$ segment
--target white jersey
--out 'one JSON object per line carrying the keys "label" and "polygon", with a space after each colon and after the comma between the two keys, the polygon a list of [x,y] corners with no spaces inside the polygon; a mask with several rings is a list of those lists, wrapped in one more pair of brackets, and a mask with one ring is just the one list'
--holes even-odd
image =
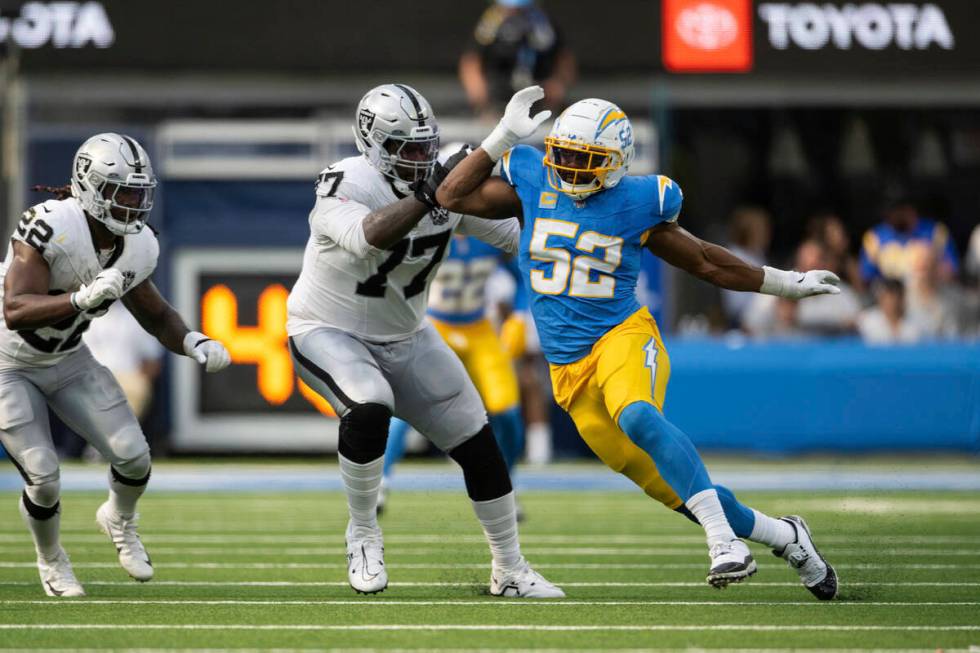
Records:
{"label": "white jersey", "polygon": [[517,220],[488,220],[437,209],[424,216],[406,237],[384,252],[365,244],[361,222],[371,212],[392,204],[403,197],[388,179],[374,168],[365,157],[359,156],[343,160],[321,172],[316,183],[316,201],[309,218],[311,234],[306,247],[301,273],[289,296],[287,330],[290,336],[300,335],[318,327],[331,326],[373,342],[391,341],[410,336],[421,328],[427,305],[429,285],[446,253],[454,230],[476,237],[505,251],[516,253],[520,228]]}
{"label": "white jersey", "polygon": [[[26,210],[10,240],[23,242],[40,252],[50,269],[49,295],[76,292],[82,284],[90,284],[102,270],[84,211],[76,198],[50,200]],[[80,347],[83,335],[91,320],[106,313],[111,301],[99,307],[81,312],[53,325],[29,330],[12,331],[0,319],[0,367],[45,367],[53,365]],[[116,247],[105,267],[114,267],[124,274],[124,290],[132,288],[150,276],[155,269],[159,252],[159,245],[151,229],[145,228],[138,233],[118,238]],[[3,280],[13,260],[13,245],[11,241],[5,260],[0,266],[0,304],[3,300]]]}

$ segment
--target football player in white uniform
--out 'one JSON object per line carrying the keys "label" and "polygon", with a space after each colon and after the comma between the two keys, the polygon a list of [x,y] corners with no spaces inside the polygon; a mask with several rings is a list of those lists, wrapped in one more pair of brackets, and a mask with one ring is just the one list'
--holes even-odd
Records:
{"label": "football player in white uniform", "polygon": [[171,351],[190,356],[214,373],[231,362],[223,345],[187,328],[179,315],[161,296],[150,278],[160,250],[153,232],[144,226],[152,206],[156,181],[146,151],[131,137],[105,132],[89,138],[75,154],[69,189],[61,189],[63,198],[46,201],[27,210],[15,230],[0,271],[3,318],[0,324],[0,440],[26,483],[19,507],[34,539],[41,582],[47,595],[68,597],[85,595],[59,539],[60,507],[60,470],[48,423],[48,406],[109,461],[109,499],[98,508],[95,520],[117,549],[120,564],[137,582],[151,580],[154,569],[137,532],[136,505],[150,478],[150,451],[141,429],[113,375],[93,358],[81,339],[91,320],[103,315],[114,301],[120,298],[143,327]]}
{"label": "football player in white uniform", "polygon": [[504,460],[492,433],[483,404],[463,365],[425,318],[429,284],[445,254],[454,231],[475,236],[496,247],[514,252],[519,232],[518,220],[486,220],[449,212],[433,203],[440,135],[430,105],[416,90],[401,84],[385,84],[369,91],[358,104],[354,133],[361,156],[345,159],[323,170],[316,183],[316,201],[310,216],[311,235],[305,251],[302,271],[289,297],[287,329],[291,351],[300,377],[330,403],[340,417],[339,460],[348,500],[350,518],[346,534],[349,583],[360,594],[384,591],[389,580],[383,561],[383,539],[375,516],[389,424],[393,413],[408,422],[461,465],[468,494],[489,542],[493,557],[490,590],[493,595],[536,598],[563,597],[562,591],[531,569],[520,552],[514,496]]}

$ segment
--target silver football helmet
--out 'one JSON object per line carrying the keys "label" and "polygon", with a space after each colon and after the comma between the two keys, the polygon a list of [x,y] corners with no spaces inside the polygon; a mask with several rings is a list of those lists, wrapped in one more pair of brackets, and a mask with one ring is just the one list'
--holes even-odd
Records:
{"label": "silver football helmet", "polygon": [[140,144],[129,136],[113,133],[103,133],[93,136],[84,142],[75,155],[71,180],[72,195],[78,199],[86,213],[103,224],[115,235],[135,234],[142,230],[152,208],[155,188],[157,184],[148,154]]}
{"label": "silver football helmet", "polygon": [[424,97],[412,88],[403,84],[385,84],[368,91],[360,101],[357,108],[356,122],[353,128],[357,148],[379,172],[388,177],[399,191],[407,194],[411,183],[426,178],[434,166],[439,154],[439,129],[430,104]]}

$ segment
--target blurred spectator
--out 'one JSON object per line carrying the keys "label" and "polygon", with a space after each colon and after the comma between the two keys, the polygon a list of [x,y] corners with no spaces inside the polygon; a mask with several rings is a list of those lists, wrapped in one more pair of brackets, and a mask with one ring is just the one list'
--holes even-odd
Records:
{"label": "blurred spectator", "polygon": [[862,277],[867,284],[882,276],[893,279],[904,280],[909,272],[913,257],[922,250],[931,250],[941,256],[938,273],[941,280],[947,282],[953,279],[958,269],[958,258],[947,228],[941,223],[920,217],[914,201],[903,190],[892,188],[886,194],[884,200],[884,221],[871,229],[864,236],[861,254],[860,268]]}
{"label": "blurred spectator", "polygon": [[905,308],[904,286],[900,281],[889,279],[881,279],[874,284],[876,305],[863,311],[858,318],[858,330],[865,343],[878,345],[882,344],[913,343],[920,339],[921,335],[914,323],[907,318]]}
{"label": "blurred spectator", "polygon": [[[750,333],[758,337],[778,336],[780,329],[796,334],[810,336],[839,335],[853,332],[861,307],[858,295],[847,283],[842,281],[840,294],[815,296],[798,303],[791,317],[789,307],[774,296],[755,294],[745,314],[744,327]],[[802,271],[828,268],[825,248],[816,240],[807,240],[798,247],[794,269]]]}
{"label": "blurred spectator", "polygon": [[966,255],[965,268],[968,274],[975,280],[980,280],[980,224],[972,232]]}
{"label": "blurred spectator", "polygon": [[89,329],[84,336],[84,340],[95,358],[109,369],[118,381],[137,419],[144,416],[151,400],[153,382],[160,372],[163,350],[159,342],[142,328],[121,302],[114,302],[105,316],[92,321]]}
{"label": "blurred spectator", "polygon": [[576,78],[576,63],[574,55],[564,44],[561,33],[546,12],[531,0],[498,0],[485,10],[474,31],[474,39],[461,57],[459,64],[459,74],[470,104],[477,113],[495,120],[515,91],[536,83],[541,85],[545,92],[544,102],[549,109],[558,110],[563,106],[568,87]]}
{"label": "blurred spectator", "polygon": [[935,250],[925,248],[916,251],[912,257],[906,280],[906,308],[909,319],[926,339],[945,339],[958,337],[961,331],[963,296],[955,285],[940,281],[942,267],[939,263],[938,254]]}
{"label": "blurred spectator", "polygon": [[828,211],[817,213],[811,216],[807,223],[807,237],[817,241],[825,248],[827,260],[827,269],[833,271],[859,293],[863,293],[864,287],[857,258],[850,252],[850,239],[846,228],[842,220],[836,213]]}
{"label": "blurred spectator", "polygon": [[[764,208],[756,206],[743,206],[736,209],[731,216],[728,249],[744,260],[760,267],[767,263],[767,255],[771,239],[771,216]],[[722,289],[721,296],[723,311],[730,327],[737,328],[742,327],[745,314],[753,299],[753,294]]]}

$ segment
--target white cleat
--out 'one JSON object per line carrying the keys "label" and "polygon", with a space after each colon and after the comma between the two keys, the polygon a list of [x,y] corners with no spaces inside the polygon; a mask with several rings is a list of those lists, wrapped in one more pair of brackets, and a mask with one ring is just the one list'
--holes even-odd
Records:
{"label": "white cleat", "polygon": [[363,594],[374,594],[384,591],[389,583],[384,562],[384,550],[382,534],[380,529],[374,531],[353,527],[349,522],[346,535],[347,551],[348,579],[351,586],[356,592]]}
{"label": "white cleat", "polygon": [[39,556],[37,562],[42,586],[47,596],[60,597],[76,597],[85,596],[85,591],[74,575],[70,561],[64,550],[60,548],[55,559],[47,560]]}
{"label": "white cleat", "polygon": [[742,540],[735,539],[728,542],[719,542],[712,546],[709,551],[711,566],[706,580],[712,586],[719,589],[723,589],[732,583],[738,583],[757,572],[757,566],[747,546]]}
{"label": "white cleat", "polygon": [[774,555],[783,558],[792,569],[796,570],[804,586],[815,596],[821,600],[831,600],[836,597],[838,589],[838,580],[835,570],[820,553],[813,542],[809,529],[803,518],[795,515],[781,518],[781,520],[792,525],[797,534],[796,541],[788,545],[781,551],[773,551]]}
{"label": "white cleat", "polygon": [[509,598],[535,598],[539,599],[564,598],[565,594],[561,589],[546,579],[531,568],[527,561],[522,558],[520,563],[516,569],[511,571],[499,570],[494,563],[492,567],[490,590],[491,595]]}
{"label": "white cleat", "polygon": [[107,501],[98,508],[96,515],[96,521],[100,528],[110,539],[116,548],[120,565],[134,579],[140,582],[146,582],[152,579],[154,572],[151,561],[137,532],[137,526],[138,514],[134,514],[131,518],[125,518],[114,511]]}

